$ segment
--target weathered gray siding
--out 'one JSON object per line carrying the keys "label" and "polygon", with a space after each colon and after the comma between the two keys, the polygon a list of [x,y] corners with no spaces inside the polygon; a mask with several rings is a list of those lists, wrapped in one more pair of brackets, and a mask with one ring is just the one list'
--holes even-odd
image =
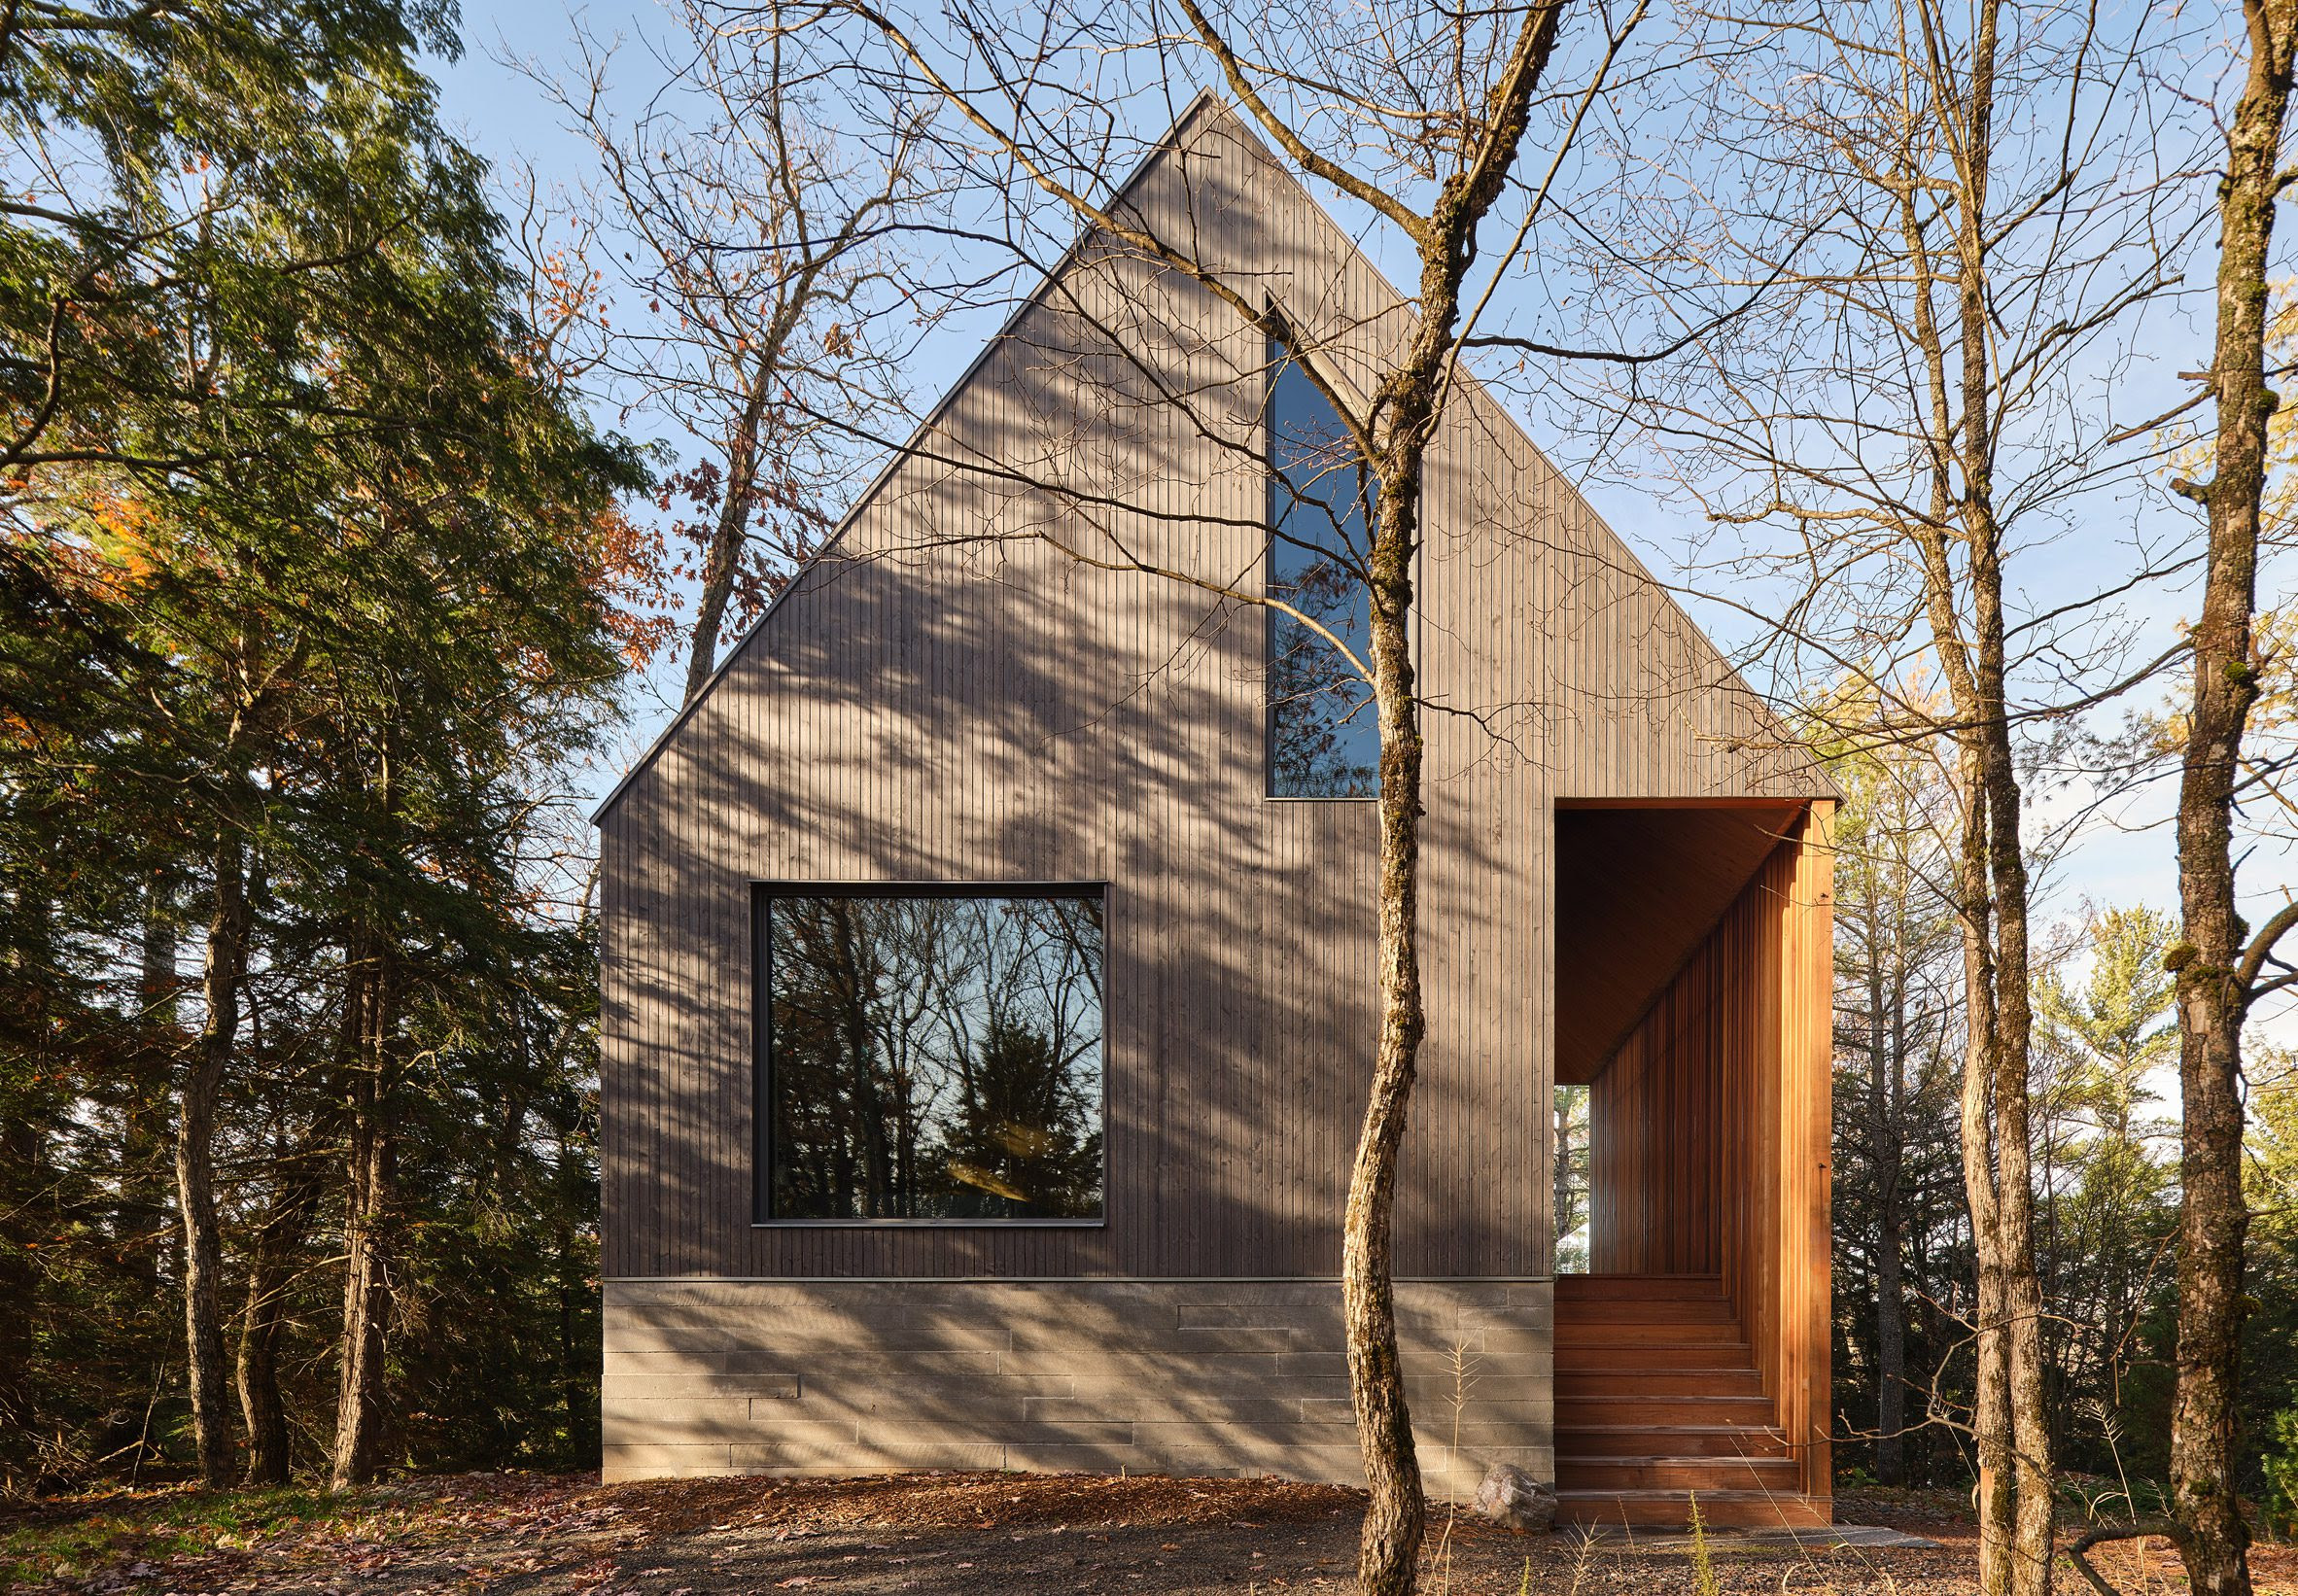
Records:
{"label": "weathered gray siding", "polygon": [[[1263,796],[1262,616],[1194,587],[1078,564],[1125,548],[1158,563],[1257,590],[1266,487],[1260,460],[1261,337],[1201,289],[1129,260],[1082,254],[1012,329],[644,770],[604,818],[606,1274],[609,1277],[1330,1277],[1338,1271],[1338,1218],[1373,1053],[1375,812],[1368,803],[1271,802]],[[1826,790],[1695,630],[1497,407],[1472,390],[1452,409],[1428,483],[1420,662],[1429,697],[1477,716],[1432,712],[1422,903],[1429,1031],[1398,1203],[1400,1273],[1514,1279],[1548,1270],[1551,802],[1555,797],[1793,795]],[[1107,1225],[1099,1229],[753,1229],[751,881],[1109,881]],[[1303,191],[1216,110],[1199,111],[1130,192],[1144,217],[1281,300],[1345,371],[1404,326],[1395,296]],[[1083,500],[1025,491],[1057,475]]]}

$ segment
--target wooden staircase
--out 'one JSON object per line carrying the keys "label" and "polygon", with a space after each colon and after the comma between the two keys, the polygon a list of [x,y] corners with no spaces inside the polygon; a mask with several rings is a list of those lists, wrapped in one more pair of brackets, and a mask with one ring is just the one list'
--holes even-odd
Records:
{"label": "wooden staircase", "polygon": [[1721,1528],[1817,1527],[1828,1522],[1827,1510],[1802,1495],[1800,1465],[1778,1429],[1753,1353],[1718,1275],[1558,1275],[1555,1309],[1555,1434],[1559,1516],[1570,1523],[1684,1527],[1696,1492],[1703,1524]]}

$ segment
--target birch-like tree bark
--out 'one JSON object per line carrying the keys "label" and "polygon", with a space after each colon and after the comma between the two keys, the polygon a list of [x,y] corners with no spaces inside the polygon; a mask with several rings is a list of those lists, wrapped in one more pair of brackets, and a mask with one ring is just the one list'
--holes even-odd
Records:
{"label": "birch-like tree bark", "polygon": [[389,1064],[396,1020],[390,958],[369,947],[347,991],[347,1032],[356,1050],[350,1061],[346,1114],[345,1253],[343,1309],[338,1343],[337,1412],[331,1460],[331,1481],[338,1489],[373,1480],[381,1439],[391,1289],[388,1247],[396,1144]]}
{"label": "birch-like tree bark", "polygon": [[220,1087],[235,1048],[248,957],[249,907],[246,896],[245,850],[236,833],[227,831],[213,850],[210,910],[202,980],[203,1019],[181,1082],[175,1159],[178,1203],[185,1236],[183,1293],[186,1314],[189,1388],[201,1478],[212,1487],[229,1484],[233,1478],[229,1370],[226,1352],[222,1304],[223,1247],[214,1182],[215,1117]]}

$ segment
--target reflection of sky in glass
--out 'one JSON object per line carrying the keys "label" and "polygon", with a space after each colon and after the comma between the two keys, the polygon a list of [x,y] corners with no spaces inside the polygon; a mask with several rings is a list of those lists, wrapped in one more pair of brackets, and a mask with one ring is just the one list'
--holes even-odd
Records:
{"label": "reflection of sky in glass", "polygon": [[[1359,573],[1368,544],[1373,487],[1337,413],[1314,384],[1277,345],[1271,357],[1279,362],[1270,396],[1271,526],[1268,593],[1308,615],[1369,663],[1371,596]],[[1379,733],[1370,688],[1327,639],[1293,616],[1271,609],[1268,629],[1269,791],[1280,797],[1362,797],[1377,795]]]}
{"label": "reflection of sky in glass", "polygon": [[1101,1213],[1101,921],[1097,896],[776,894],[767,901],[769,1013],[769,1205],[772,1218],[1094,1218]]}

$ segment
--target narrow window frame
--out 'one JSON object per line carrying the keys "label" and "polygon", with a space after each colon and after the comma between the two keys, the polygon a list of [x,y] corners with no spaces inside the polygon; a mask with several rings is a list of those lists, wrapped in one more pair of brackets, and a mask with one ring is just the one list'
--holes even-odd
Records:
{"label": "narrow window frame", "polygon": [[[1550,1167],[1549,1272],[1553,1276],[1593,1272],[1595,1106],[1592,1082],[1552,1082],[1550,1092],[1552,1105],[1549,1129]],[[1578,1151],[1580,1165],[1576,1179],[1560,1165],[1567,1153],[1568,1122],[1571,1116],[1565,1093],[1581,1093],[1578,1102],[1583,1117]],[[1583,1212],[1580,1226],[1567,1232],[1555,1189],[1566,1184],[1575,1185]],[[1584,1238],[1568,1256],[1565,1243],[1574,1234]],[[1567,1256],[1575,1262],[1567,1268]]]}
{"label": "narrow window frame", "polygon": [[[1112,1047],[1110,987],[1113,889],[1108,880],[999,882],[876,882],[849,880],[753,880],[749,884],[750,909],[752,1046],[750,1161],[752,1176],[751,1230],[921,1230],[986,1229],[1089,1230],[1108,1228],[1113,1196],[1110,1126]],[[773,1215],[772,945],[768,915],[775,897],[835,897],[861,898],[1069,898],[1094,901],[1099,906],[1102,940],[1099,976],[1101,1026],[1099,1074],[1100,1214],[1091,1217],[777,1217]]]}
{"label": "narrow window frame", "polygon": [[[1266,343],[1259,429],[1259,457],[1264,478],[1263,551],[1258,565],[1263,594],[1269,595],[1273,581],[1278,537],[1278,471],[1275,445],[1275,399],[1277,383],[1288,363],[1313,367],[1328,384],[1354,396],[1354,387],[1333,373],[1329,364],[1308,351],[1297,350],[1271,334]],[[1372,791],[1352,794],[1289,794],[1275,791],[1276,709],[1271,699],[1267,676],[1276,656],[1276,629],[1284,617],[1272,607],[1264,605],[1262,635],[1262,801],[1279,804],[1378,804],[1377,767]],[[1422,666],[1421,635],[1426,607],[1425,564],[1426,535],[1412,556],[1414,598],[1410,622],[1410,644],[1416,671]],[[1377,740],[1376,703],[1366,706],[1375,715]],[[1370,472],[1360,455],[1357,468]]]}

